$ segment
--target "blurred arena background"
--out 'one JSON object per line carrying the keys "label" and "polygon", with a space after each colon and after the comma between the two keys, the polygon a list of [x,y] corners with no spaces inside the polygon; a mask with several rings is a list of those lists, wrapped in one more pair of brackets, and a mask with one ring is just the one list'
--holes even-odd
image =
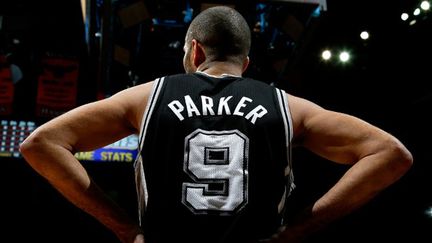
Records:
{"label": "blurred arena background", "polygon": [[[215,5],[229,5],[235,7],[246,17],[253,33],[250,68],[244,75],[259,79],[316,102],[328,108],[356,115],[393,133],[405,143],[414,154],[414,166],[407,175],[363,208],[311,238],[309,242],[392,242],[397,240],[408,242],[431,242],[432,216],[432,168],[429,151],[431,133],[432,90],[431,86],[432,50],[432,12],[429,1],[411,0],[378,1],[296,0],[227,1],[169,0],[69,0],[61,1],[1,0],[0,7],[0,207],[1,212],[0,242],[47,242],[116,242],[115,237],[96,221],[71,205],[30,169],[19,154],[18,145],[35,127],[79,105],[107,97],[120,90],[169,74],[183,72],[182,59],[185,32],[192,18],[203,9]],[[105,190],[134,216],[136,203],[132,163],[136,155],[137,137],[131,136],[106,147],[76,155]],[[346,168],[332,164],[305,151],[299,149],[294,151],[294,170],[297,187],[290,201],[293,209],[304,206],[324,192]]]}

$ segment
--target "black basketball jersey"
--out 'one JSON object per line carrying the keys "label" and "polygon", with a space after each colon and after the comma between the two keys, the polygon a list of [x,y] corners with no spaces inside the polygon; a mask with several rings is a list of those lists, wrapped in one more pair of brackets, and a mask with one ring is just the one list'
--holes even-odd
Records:
{"label": "black basketball jersey", "polygon": [[140,152],[135,167],[141,225],[147,242],[154,243],[179,242],[198,243],[246,242],[270,237],[283,223],[284,201],[294,187],[290,160],[292,131],[291,119],[285,93],[277,88],[253,79],[224,75],[218,78],[198,72],[193,74],[182,74],[169,76],[155,80],[152,93],[143,118],[140,134]]}

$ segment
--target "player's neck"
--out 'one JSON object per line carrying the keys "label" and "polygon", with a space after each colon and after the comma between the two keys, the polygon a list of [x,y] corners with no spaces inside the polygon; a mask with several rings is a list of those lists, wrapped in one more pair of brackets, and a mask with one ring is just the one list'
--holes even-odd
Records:
{"label": "player's neck", "polygon": [[221,76],[225,75],[236,76],[242,76],[242,68],[237,65],[231,63],[223,62],[212,62],[210,63],[204,63],[197,68],[197,72],[200,72],[205,73],[211,76]]}

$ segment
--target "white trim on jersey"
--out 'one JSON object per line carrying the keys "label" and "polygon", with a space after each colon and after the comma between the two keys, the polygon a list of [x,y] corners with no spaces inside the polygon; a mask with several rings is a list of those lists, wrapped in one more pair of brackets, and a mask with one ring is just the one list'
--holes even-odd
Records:
{"label": "white trim on jersey", "polygon": [[143,144],[147,131],[148,124],[151,117],[157,100],[164,82],[164,78],[159,78],[154,81],[153,88],[151,95],[149,98],[141,123],[141,129],[140,127],[141,133],[139,138],[140,140],[140,151],[142,148]]}
{"label": "white trim on jersey", "polygon": [[147,191],[146,181],[145,177],[142,157],[141,153],[147,131],[149,121],[150,121],[154,108],[164,82],[164,78],[157,78],[154,82],[152,91],[147,103],[146,109],[145,109],[141,123],[140,134],[139,139],[138,154],[137,158],[134,163],[135,175],[136,188],[138,197],[138,207],[139,221],[140,225],[146,207],[148,198]]}
{"label": "white trim on jersey", "polygon": [[288,183],[291,183],[288,185],[288,191],[285,191],[281,201],[278,207],[279,213],[284,209],[286,199],[291,193],[295,187],[294,181],[294,177],[292,169],[291,147],[291,143],[293,138],[293,130],[291,113],[289,108],[287,96],[285,92],[279,88],[275,88],[276,90],[278,100],[280,108],[285,129],[286,144],[287,150],[287,156],[288,164],[285,170],[285,175],[288,176]]}
{"label": "white trim on jersey", "polygon": [[197,73],[207,76],[215,78],[220,78],[231,77],[242,78],[242,76],[235,75],[231,74],[224,73],[220,75],[216,76],[217,75],[212,75],[201,71],[197,71],[194,73]]}
{"label": "white trim on jersey", "polygon": [[288,147],[292,139],[292,136],[293,132],[291,114],[289,108],[286,93],[280,89],[276,88],[279,104],[281,110],[284,123],[285,127],[286,141],[286,146]]}

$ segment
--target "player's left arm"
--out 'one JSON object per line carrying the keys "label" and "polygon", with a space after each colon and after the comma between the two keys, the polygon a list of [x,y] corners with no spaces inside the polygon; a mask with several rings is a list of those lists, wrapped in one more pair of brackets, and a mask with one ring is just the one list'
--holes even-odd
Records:
{"label": "player's left arm", "polygon": [[395,182],[407,172],[411,166],[413,161],[411,153],[397,138],[385,131],[359,118],[346,114],[327,110],[309,101],[293,96],[288,96],[293,120],[296,141],[301,145],[320,156],[334,162],[351,165],[345,174],[320,198],[309,208],[281,234],[279,239],[291,239],[306,235],[349,213],[365,204],[387,187]]}

